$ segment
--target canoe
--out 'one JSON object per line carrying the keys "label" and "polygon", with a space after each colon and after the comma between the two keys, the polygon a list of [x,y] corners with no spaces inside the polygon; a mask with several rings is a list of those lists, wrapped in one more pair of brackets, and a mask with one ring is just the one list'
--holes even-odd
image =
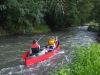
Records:
{"label": "canoe", "polygon": [[29,51],[24,54],[21,59],[22,60],[26,61],[25,62],[25,65],[28,66],[32,65],[37,63],[48,59],[52,56],[59,51],[60,47],[59,42],[58,40],[56,43],[56,46],[55,50],[48,52],[45,54],[40,56],[34,57],[32,57],[28,58],[29,54]]}

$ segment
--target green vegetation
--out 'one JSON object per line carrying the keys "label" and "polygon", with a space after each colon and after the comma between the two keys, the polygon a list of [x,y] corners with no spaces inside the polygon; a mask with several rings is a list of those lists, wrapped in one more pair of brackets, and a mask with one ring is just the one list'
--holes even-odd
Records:
{"label": "green vegetation", "polygon": [[54,74],[54,73],[51,75],[99,75],[100,73],[100,44],[95,44],[91,43],[89,46],[85,47],[78,47],[77,45],[76,50],[71,54],[73,54],[73,58],[72,62],[71,62],[68,64],[60,67],[60,68],[57,73],[58,74]]}
{"label": "green vegetation", "polygon": [[84,25],[88,25],[88,31],[99,32],[99,27],[98,23],[97,23],[94,21],[87,23]]}
{"label": "green vegetation", "polygon": [[4,30],[0,28],[0,36],[4,36],[9,34]]}
{"label": "green vegetation", "polygon": [[45,33],[46,32],[47,32],[51,31],[47,25],[38,25],[35,30],[36,31],[40,31],[41,33],[41,31]]}
{"label": "green vegetation", "polygon": [[88,25],[92,25],[99,26],[97,25],[99,24],[94,21],[84,24],[86,25],[90,26]]}
{"label": "green vegetation", "polygon": [[[46,26],[48,30],[44,30],[47,31],[60,27],[67,27],[75,25],[83,25],[89,22],[94,21],[100,25],[100,14],[99,16],[100,10],[100,4],[99,0],[0,0],[0,27],[5,30],[11,33],[12,32],[16,33],[20,33],[35,32],[33,31],[37,28],[36,27],[41,25],[41,27],[45,25]],[[49,30],[48,28],[49,26]]]}

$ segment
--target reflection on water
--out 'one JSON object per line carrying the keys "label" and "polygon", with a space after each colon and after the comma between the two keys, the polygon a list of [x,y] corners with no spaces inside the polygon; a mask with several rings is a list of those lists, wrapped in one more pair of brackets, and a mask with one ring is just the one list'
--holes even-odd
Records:
{"label": "reflection on water", "polygon": [[[67,63],[71,60],[69,52],[70,53],[73,49],[74,51],[74,47],[77,43],[80,46],[84,46],[89,44],[91,42],[97,43],[96,39],[97,37],[97,33],[93,32],[91,32],[87,31],[87,27],[86,26],[82,27],[80,26],[78,27],[68,28],[68,29],[66,28],[60,29],[57,31],[46,34],[27,35],[23,35],[17,36],[19,35],[13,36],[12,36],[0,38],[0,73],[1,75],[5,74],[14,75],[50,75],[50,70],[51,72],[52,68],[56,70],[57,70],[60,64]],[[47,44],[47,41],[50,36],[55,36],[56,34],[59,38],[60,44],[60,51],[52,57],[49,59],[45,61],[39,62],[38,64],[27,67],[26,68],[25,63],[20,60],[21,56],[27,51],[28,51],[31,43],[34,38],[39,39],[41,35],[45,35],[39,42],[39,43],[41,46],[42,47]]]}

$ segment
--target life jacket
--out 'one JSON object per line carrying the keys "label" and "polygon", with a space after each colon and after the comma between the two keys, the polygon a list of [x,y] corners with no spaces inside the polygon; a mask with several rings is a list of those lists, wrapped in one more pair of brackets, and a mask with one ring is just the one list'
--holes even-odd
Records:
{"label": "life jacket", "polygon": [[37,44],[32,44],[31,47],[32,53],[37,53],[41,50],[39,50],[39,45]]}
{"label": "life jacket", "polygon": [[52,38],[50,38],[48,42],[49,47],[50,46],[54,46],[55,44],[55,40]]}

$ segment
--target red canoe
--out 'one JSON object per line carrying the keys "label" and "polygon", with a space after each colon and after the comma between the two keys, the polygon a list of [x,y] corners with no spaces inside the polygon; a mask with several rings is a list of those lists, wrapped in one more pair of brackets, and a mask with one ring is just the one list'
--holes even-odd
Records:
{"label": "red canoe", "polygon": [[57,53],[60,48],[58,40],[56,43],[56,47],[55,50],[52,51],[47,53],[44,55],[39,56],[35,57],[27,58],[29,54],[29,52],[27,52],[23,55],[21,59],[24,60],[25,60],[26,67],[27,66],[32,65],[37,63],[41,61],[47,60],[48,58],[52,56],[56,53]]}

